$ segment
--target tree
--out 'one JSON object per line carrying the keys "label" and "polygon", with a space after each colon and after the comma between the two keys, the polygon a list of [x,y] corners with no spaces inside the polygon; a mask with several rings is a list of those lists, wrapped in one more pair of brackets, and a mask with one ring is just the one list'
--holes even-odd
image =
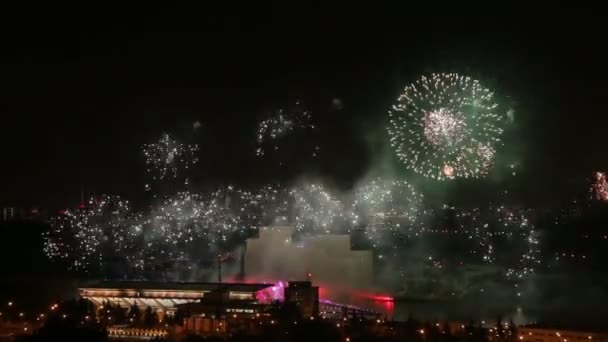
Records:
{"label": "tree", "polygon": [[453,337],[451,331],[450,326],[448,320],[444,321],[442,329],[442,340],[447,341],[451,341]]}
{"label": "tree", "polygon": [[498,335],[499,339],[502,339],[504,336],[505,332],[502,320],[502,316],[500,314],[497,318],[496,325],[495,330],[496,328],[496,332]]}
{"label": "tree", "polygon": [[158,316],[156,312],[149,306],[145,310],[144,314],[144,318],[143,319],[145,328],[146,327],[151,327],[158,323]]}
{"label": "tree", "polygon": [[112,305],[112,309],[110,310],[112,319],[110,321],[115,324],[123,324],[127,318],[127,311],[123,308],[119,307],[121,306],[117,304],[116,305]]}
{"label": "tree", "polygon": [[290,323],[294,321],[298,321],[302,319],[299,308],[297,307],[296,303],[290,302],[286,302],[282,304],[278,304],[278,308],[276,310],[276,315],[283,323],[288,322]]}
{"label": "tree", "polygon": [[132,318],[134,323],[138,323],[140,321],[141,317],[141,312],[139,308],[136,304],[135,301],[132,306],[129,308],[129,312],[128,315],[131,320]]}
{"label": "tree", "polygon": [[202,337],[197,335],[188,335],[182,339],[182,342],[203,342],[206,340]]}
{"label": "tree", "polygon": [[109,302],[107,301],[103,301],[101,306],[99,307],[98,312],[98,316],[101,321],[105,321],[107,318],[110,312],[111,306]]}
{"label": "tree", "polygon": [[513,340],[516,338],[517,334],[517,327],[512,318],[511,317],[509,324],[509,328],[508,332],[510,336],[510,339]]}
{"label": "tree", "polygon": [[171,321],[173,322],[171,323],[178,325],[182,325],[185,317],[184,313],[182,310],[178,309],[174,314]]}
{"label": "tree", "polygon": [[288,332],[289,340],[294,341],[341,341],[340,333],[334,324],[318,320],[304,320],[295,325],[291,325]]}

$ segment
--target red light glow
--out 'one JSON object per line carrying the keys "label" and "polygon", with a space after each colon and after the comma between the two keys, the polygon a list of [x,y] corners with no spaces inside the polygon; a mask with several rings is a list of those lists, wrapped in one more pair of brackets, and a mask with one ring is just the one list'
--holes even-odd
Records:
{"label": "red light glow", "polygon": [[379,295],[377,296],[373,296],[371,299],[375,301],[384,302],[392,302],[395,300],[392,297],[388,296],[383,296]]}

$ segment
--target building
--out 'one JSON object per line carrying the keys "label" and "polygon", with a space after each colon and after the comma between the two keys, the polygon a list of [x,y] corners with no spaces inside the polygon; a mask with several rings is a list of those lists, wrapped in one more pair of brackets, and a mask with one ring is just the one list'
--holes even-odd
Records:
{"label": "building", "polygon": [[2,207],[1,216],[1,220],[5,222],[12,221],[43,221],[47,219],[48,214],[46,210],[41,208],[35,207],[28,208],[10,207]]}
{"label": "building", "polygon": [[522,326],[517,329],[518,339],[519,341],[528,342],[602,342],[608,342],[608,334],[579,331],[566,330],[535,327],[530,327]]}
{"label": "building", "polygon": [[231,296],[230,291],[226,288],[220,288],[211,292],[207,293],[204,297],[197,301],[183,304],[178,304],[176,307],[187,315],[200,315],[201,317],[218,318],[235,317],[248,318],[258,317],[268,310],[270,303],[262,302],[254,297]]}
{"label": "building", "polygon": [[[344,318],[363,317],[375,319],[379,317],[378,313],[368,310],[319,299],[319,288],[308,281],[291,281],[284,289],[284,303],[272,302],[265,302],[260,300],[248,298],[231,298],[226,289],[221,288],[205,295],[200,301],[176,305],[180,312],[184,317],[183,328],[186,333],[191,333],[207,335],[223,335],[246,331],[253,334],[263,325],[273,324],[288,318],[312,318],[319,315],[323,309],[322,317],[328,319],[336,319],[340,321]],[[329,314],[330,310],[336,314]]]}
{"label": "building", "polygon": [[305,318],[319,315],[319,289],[317,286],[313,286],[310,281],[293,281],[288,283],[288,287],[284,287],[284,299],[285,303],[293,303],[298,309],[301,316]]}
{"label": "building", "polygon": [[[161,321],[167,316],[175,318],[178,311],[182,325],[172,331],[176,334],[195,334],[224,336],[241,332],[255,334],[266,326],[275,324],[286,315],[292,314],[307,318],[319,315],[324,318],[341,320],[348,317],[359,317],[378,318],[379,314],[369,310],[319,299],[319,287],[313,285],[311,281],[290,281],[285,288],[271,284],[167,282],[126,281],[128,282],[104,282],[79,288],[80,296],[91,301],[98,309],[107,302],[125,309],[135,305],[144,311],[148,306],[154,310]],[[136,338],[141,339],[166,336],[168,330],[164,328],[143,328],[127,325],[109,326],[110,336],[118,338]],[[277,302],[267,292],[275,292],[281,289],[284,293],[284,303]],[[282,311],[291,307],[287,303],[293,303],[299,312],[294,310]]]}
{"label": "building", "polygon": [[4,207],[2,211],[2,220],[6,222],[6,221],[10,221],[15,219],[17,216],[17,209],[13,207]]}
{"label": "building", "polygon": [[222,335],[239,331],[246,331],[250,332],[257,329],[259,322],[270,319],[274,315],[273,310],[276,307],[271,303],[262,302],[254,298],[241,296],[237,297],[231,296],[228,288],[219,288],[207,294],[198,301],[177,305],[177,308],[184,317],[183,328],[185,332],[190,333],[209,335]]}
{"label": "building", "polygon": [[221,291],[227,302],[235,300],[255,301],[257,292],[271,286],[266,284],[220,283],[194,282],[158,282],[128,281],[124,282],[104,282],[79,288],[79,292],[81,297],[89,300],[99,308],[105,301],[124,308],[128,308],[135,305],[144,310],[149,306],[162,318],[165,314],[173,315],[180,304],[193,303],[201,300],[207,296],[215,296],[217,291]]}
{"label": "building", "polygon": [[247,279],[253,279],[258,282],[270,282],[299,280],[304,275],[309,273],[313,275],[315,283],[320,287],[322,297],[342,302],[351,302],[351,297],[340,297],[351,293],[354,288],[363,289],[368,289],[372,287],[373,273],[373,256],[371,250],[351,250],[350,235],[303,236],[298,240],[294,239],[295,227],[284,226],[280,227],[261,227],[258,238],[247,239],[245,262],[245,271]]}

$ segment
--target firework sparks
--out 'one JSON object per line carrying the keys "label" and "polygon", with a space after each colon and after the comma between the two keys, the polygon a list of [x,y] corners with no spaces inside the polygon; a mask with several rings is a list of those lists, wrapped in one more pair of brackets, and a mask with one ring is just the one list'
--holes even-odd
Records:
{"label": "firework sparks", "polygon": [[359,187],[355,191],[355,198],[353,202],[351,215],[352,219],[352,224],[356,226],[364,224],[367,228],[367,233],[370,238],[375,239],[380,231],[377,230],[387,229],[394,230],[421,229],[421,225],[419,221],[420,212],[420,208],[422,204],[422,195],[416,192],[412,185],[405,181],[399,180],[394,181],[378,179],[375,179]]}
{"label": "firework sparks", "polygon": [[234,191],[237,195],[240,206],[238,209],[244,221],[249,223],[251,227],[258,227],[263,225],[284,224],[288,224],[289,194],[284,187],[273,185],[266,185],[253,191],[241,190]]}
{"label": "firework sparks", "polygon": [[157,143],[149,144],[144,144],[143,151],[147,168],[147,172],[152,175],[154,180],[162,180],[168,178],[177,178],[179,172],[182,168],[187,169],[199,162],[198,161],[197,153],[199,152],[199,145],[184,145],[171,138],[168,134],[164,134]]}
{"label": "firework sparks", "polygon": [[92,197],[86,207],[72,211],[67,211],[62,215],[51,219],[51,230],[45,234],[44,244],[44,250],[49,258],[67,260],[70,267],[77,270],[85,270],[92,266],[102,267],[109,257],[116,255],[121,255],[134,251],[133,237],[141,233],[140,217],[131,211],[129,202],[124,200],[117,196]]}
{"label": "firework sparks", "polygon": [[[45,251],[50,258],[68,260],[72,269],[99,271],[108,261],[117,257],[127,262],[133,271],[146,271],[162,262],[164,269],[172,269],[167,262],[179,262],[172,265],[203,263],[209,264],[217,254],[233,248],[255,233],[260,226],[277,222],[284,223],[291,209],[298,231],[320,234],[340,232],[350,226],[364,227],[380,262],[395,265],[407,265],[394,270],[403,277],[411,277],[419,270],[431,272],[434,277],[441,277],[444,271],[454,267],[471,267],[483,263],[504,271],[507,278],[521,281],[535,272],[540,263],[540,238],[531,221],[530,212],[501,206],[466,211],[449,208],[452,218],[445,222],[426,222],[433,217],[444,217],[440,214],[432,215],[423,206],[423,197],[406,181],[374,179],[356,188],[351,206],[344,206],[342,201],[318,184],[305,184],[289,191],[279,186],[268,185],[252,191],[238,189],[230,186],[217,191],[205,193],[179,192],[153,205],[150,212],[144,215],[133,214],[128,203],[115,196],[94,197],[84,209],[72,211],[54,219],[51,232],[46,236]],[[448,238],[450,245],[465,247],[457,252],[450,248],[449,255],[444,255],[445,250],[440,247]]]}
{"label": "firework sparks", "polygon": [[[45,235],[45,251],[49,258],[67,260],[73,269],[103,271],[106,264],[118,258],[136,271],[147,271],[161,263],[177,261],[192,264],[212,264],[218,254],[234,248],[264,225],[293,223],[299,232],[310,232],[314,234],[343,233],[353,227],[364,228],[380,262],[398,265],[413,265],[414,270],[429,270],[439,277],[452,266],[483,263],[495,266],[512,279],[520,280],[535,272],[540,262],[540,238],[526,211],[501,206],[465,211],[453,209],[455,220],[448,222],[452,230],[441,225],[447,222],[431,222],[434,216],[424,206],[423,196],[404,180],[385,180],[378,177],[355,188],[354,192],[334,194],[319,184],[305,184],[289,190],[281,186],[269,185],[247,190],[229,186],[216,191],[197,193],[186,191],[156,197],[145,214],[133,213],[129,203],[117,196],[103,196],[91,199],[85,208],[68,212],[52,220],[52,230]],[[419,133],[424,139],[426,148],[441,151],[454,150],[455,159],[444,157],[433,166],[442,178],[464,177],[462,166],[473,165],[459,158],[470,151],[479,165],[491,164],[494,154],[492,141],[470,138],[472,124],[466,111],[455,105],[425,112],[419,123],[424,124]],[[181,145],[166,135],[156,144],[145,145],[144,152],[149,171],[157,180],[181,177],[183,170],[195,164],[198,146]],[[271,140],[280,139],[281,134],[289,134],[293,124],[281,119],[286,130],[263,130],[263,135],[269,132]],[[608,193],[605,176],[598,172],[593,191]],[[450,239],[449,243],[465,247],[457,252],[450,248],[442,250],[434,239],[447,243],[446,237]],[[397,269],[398,274],[406,274],[406,268]],[[446,250],[450,250],[450,256],[441,255]]]}
{"label": "firework sparks", "polygon": [[[484,210],[477,208],[471,211],[457,211],[456,218],[458,232],[467,236],[469,240],[474,241],[479,248],[470,250],[470,255],[480,255],[482,261],[489,264],[499,265],[505,268],[507,277],[520,280],[533,273],[540,263],[540,238],[531,220],[529,211],[500,206],[496,208],[491,207]],[[497,249],[497,244],[504,247]]]}
{"label": "firework sparks", "polygon": [[181,192],[165,200],[153,211],[150,223],[152,228],[148,238],[148,244],[159,253],[170,259],[184,260],[192,257],[188,255],[189,245],[205,246],[205,253],[212,253],[222,248],[224,244],[236,234],[244,233],[247,228],[242,222],[238,215],[233,214],[227,207],[221,191],[217,191],[207,196],[188,192]]}
{"label": "firework sparks", "polygon": [[510,268],[507,272],[507,277],[514,277],[518,279],[522,279],[531,274],[533,274],[540,263],[540,239],[539,235],[531,221],[529,211],[523,210],[506,209],[505,207],[499,207],[496,211],[496,215],[503,228],[504,233],[510,238],[516,240],[522,247],[518,249],[519,257],[514,268]]}
{"label": "firework sparks", "polygon": [[339,228],[339,224],[345,216],[343,204],[335,198],[319,184],[308,184],[292,189],[291,194],[294,199],[294,207],[296,228],[299,230],[311,230],[315,232],[325,233],[329,233]]}
{"label": "firework sparks", "polygon": [[597,171],[594,175],[594,181],[592,184],[590,191],[594,195],[597,200],[604,201],[608,201],[608,182],[606,178],[606,173]]}
{"label": "firework sparks", "polygon": [[487,174],[493,162],[495,151],[494,146],[499,143],[503,130],[500,125],[505,121],[504,116],[497,113],[497,105],[493,99],[493,93],[479,84],[476,80],[455,74],[433,74],[429,77],[423,77],[413,84],[407,86],[397,102],[389,112],[390,123],[388,130],[391,142],[397,156],[407,168],[425,176],[437,179],[468,178],[483,176]]}
{"label": "firework sparks", "polygon": [[457,112],[452,112],[445,108],[439,108],[438,110],[434,110],[426,113],[422,120],[424,124],[424,135],[435,147],[452,146],[461,142],[465,135],[466,124],[461,113]]}
{"label": "firework sparks", "polygon": [[[312,122],[312,115],[310,111],[302,109],[298,101],[296,110],[285,110],[281,109],[266,119],[259,122],[257,129],[257,134],[256,143],[257,141],[256,156],[261,157],[274,152],[278,153],[282,148],[281,144],[282,140],[291,134],[297,132],[309,132],[317,129]],[[319,146],[315,145],[311,153],[314,158],[319,154]]]}

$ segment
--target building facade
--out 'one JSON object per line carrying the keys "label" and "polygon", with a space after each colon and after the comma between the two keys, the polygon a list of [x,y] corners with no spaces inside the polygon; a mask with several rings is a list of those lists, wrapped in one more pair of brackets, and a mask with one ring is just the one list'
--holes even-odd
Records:
{"label": "building facade", "polygon": [[350,302],[351,298],[340,298],[345,294],[350,294],[355,289],[368,289],[372,287],[373,275],[373,258],[372,251],[366,250],[352,250],[350,236],[342,235],[305,236],[294,240],[295,227],[282,226],[261,228],[258,237],[247,240],[245,263],[245,271],[247,279],[253,279],[259,282],[271,282],[300,280],[306,274],[311,274],[316,284],[321,287],[322,297],[342,302]]}
{"label": "building facade", "polygon": [[305,318],[311,317],[319,315],[319,289],[317,286],[313,286],[310,281],[293,281],[288,283],[288,286],[284,288],[284,297],[285,303],[294,303],[300,315]]}
{"label": "building facade", "polygon": [[124,308],[129,308],[134,305],[143,310],[150,306],[161,317],[165,315],[173,315],[180,304],[199,302],[207,296],[211,296],[220,289],[226,297],[226,302],[236,300],[255,301],[257,292],[271,286],[266,284],[220,283],[192,282],[154,282],[133,281],[129,282],[105,282],[79,288],[79,292],[81,297],[89,300],[98,307],[102,306],[105,301]]}

